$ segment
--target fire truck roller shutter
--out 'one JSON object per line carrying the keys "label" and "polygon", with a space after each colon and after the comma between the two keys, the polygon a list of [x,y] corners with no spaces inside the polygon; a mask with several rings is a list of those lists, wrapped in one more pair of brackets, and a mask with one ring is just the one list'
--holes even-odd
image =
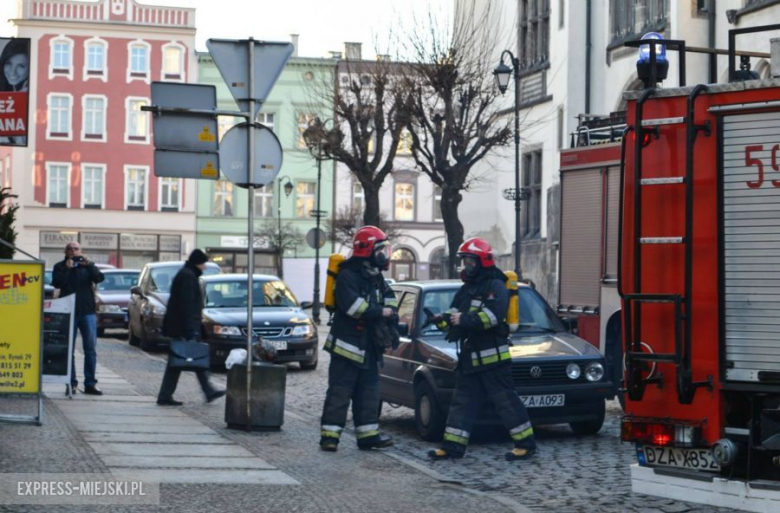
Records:
{"label": "fire truck roller shutter", "polygon": [[602,238],[601,229],[602,203],[602,168],[562,171],[561,258],[561,282],[560,305],[581,308],[596,308],[599,304],[600,279],[602,274],[601,257]]}
{"label": "fire truck roller shutter", "polygon": [[780,180],[780,174],[775,171],[780,163],[780,112],[763,112],[725,116],[723,120],[723,199],[725,312],[725,347],[727,364],[726,379],[732,381],[761,381],[762,373],[780,373],[780,257]]}
{"label": "fire truck roller shutter", "polygon": [[605,230],[606,244],[604,273],[606,278],[610,280],[617,280],[617,274],[618,233],[619,221],[620,173],[620,167],[614,166],[607,169],[606,200],[605,225]]}

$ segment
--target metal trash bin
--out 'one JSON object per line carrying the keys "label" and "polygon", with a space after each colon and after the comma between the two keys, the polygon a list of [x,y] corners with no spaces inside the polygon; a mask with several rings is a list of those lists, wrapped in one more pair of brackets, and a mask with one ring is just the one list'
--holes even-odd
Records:
{"label": "metal trash bin", "polygon": [[[284,410],[286,383],[286,366],[262,362],[253,362],[252,367],[251,388],[251,425],[252,429],[267,430],[281,429],[284,419]],[[228,428],[235,429],[245,429],[247,417],[246,406],[246,364],[235,364],[227,373],[227,385],[225,419]]]}

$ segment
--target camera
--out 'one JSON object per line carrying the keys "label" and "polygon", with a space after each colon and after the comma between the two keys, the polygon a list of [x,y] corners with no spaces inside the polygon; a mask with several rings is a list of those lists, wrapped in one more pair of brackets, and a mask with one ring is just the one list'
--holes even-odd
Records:
{"label": "camera", "polygon": [[84,259],[84,257],[82,256],[75,256],[71,258],[71,259],[74,264],[74,266],[78,267],[80,265],[79,264],[83,263]]}

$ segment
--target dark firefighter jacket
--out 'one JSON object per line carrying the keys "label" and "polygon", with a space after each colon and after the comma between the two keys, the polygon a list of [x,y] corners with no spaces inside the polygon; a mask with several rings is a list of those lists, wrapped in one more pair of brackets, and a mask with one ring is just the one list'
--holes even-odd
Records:
{"label": "dark firefighter jacket", "polygon": [[336,306],[331,331],[325,343],[325,350],[334,355],[340,356],[363,368],[367,368],[366,351],[375,349],[368,347],[375,342],[371,336],[373,324],[385,322],[381,312],[385,306],[397,311],[397,303],[394,293],[386,283],[381,273],[372,274],[367,266],[367,258],[351,258],[341,263],[336,281]]}
{"label": "dark firefighter jacket", "polygon": [[448,330],[448,340],[460,342],[459,361],[459,369],[466,373],[478,372],[509,363],[511,360],[508,337],[509,333],[505,320],[508,307],[509,297],[506,287],[506,275],[494,267],[486,270],[482,270],[475,281],[464,284],[455,295],[451,307],[462,313],[460,326],[449,326],[449,316],[439,323],[440,329]]}

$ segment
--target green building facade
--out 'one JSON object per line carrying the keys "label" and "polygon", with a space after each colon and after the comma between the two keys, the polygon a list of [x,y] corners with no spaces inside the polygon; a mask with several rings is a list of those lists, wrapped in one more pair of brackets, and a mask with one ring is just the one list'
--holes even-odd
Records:
{"label": "green building facade", "polygon": [[[259,237],[255,242],[256,253],[255,260],[256,272],[277,274],[276,253],[267,237],[279,235],[278,227],[281,219],[282,233],[293,233],[297,247],[287,249],[283,256],[283,272],[285,280],[301,301],[312,298],[315,250],[305,241],[306,234],[315,227],[316,221],[309,211],[316,209],[317,185],[317,161],[311,157],[301,134],[315,116],[325,120],[332,116],[331,107],[319,105],[317,88],[332,86],[336,59],[291,57],[258,116],[258,121],[273,129],[281,144],[284,154],[282,169],[274,183],[255,191],[255,232]],[[248,192],[226,180],[215,181],[198,180],[197,202],[196,245],[209,253],[210,257],[222,267],[224,272],[247,272],[248,210]],[[218,109],[238,110],[209,53],[198,53],[199,69],[199,84],[216,85]],[[320,185],[320,209],[333,214],[333,164],[323,161]],[[320,250],[321,274],[325,274],[326,257],[333,251],[329,240]],[[240,122],[238,118],[220,117],[220,138],[233,124]],[[320,226],[325,233],[325,217]]]}

